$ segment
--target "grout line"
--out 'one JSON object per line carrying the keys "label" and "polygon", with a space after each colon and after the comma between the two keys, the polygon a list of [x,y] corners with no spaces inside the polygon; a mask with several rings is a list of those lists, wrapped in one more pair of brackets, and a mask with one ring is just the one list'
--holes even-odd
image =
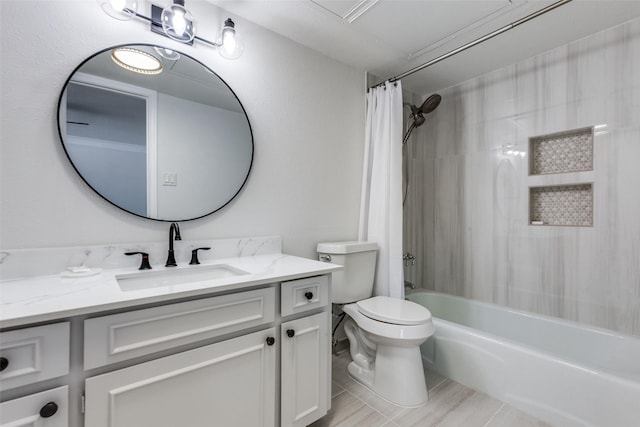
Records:
{"label": "grout line", "polygon": [[383,426],[389,423],[389,422],[393,422],[392,419],[387,416],[373,407],[363,400],[356,396],[348,390],[344,390],[357,400],[361,402],[367,407],[382,416],[384,420],[386,420],[385,424],[381,425]]}
{"label": "grout line", "polygon": [[346,389],[342,387],[340,387],[341,389],[331,396],[332,399],[340,395],[346,391]]}
{"label": "grout line", "polygon": [[428,393],[430,393],[435,390],[445,382],[448,378],[443,376],[441,381],[435,385],[429,390],[428,389]]}
{"label": "grout line", "polygon": [[443,377],[442,381],[437,384],[430,390],[428,390],[428,393],[436,392],[438,388],[440,388],[443,384],[447,382],[447,380],[452,381],[454,381],[449,379],[450,378]]}
{"label": "grout line", "polygon": [[490,424],[501,410],[505,407],[505,403],[503,402],[502,404],[496,411],[489,420],[485,423],[483,427],[488,427]]}

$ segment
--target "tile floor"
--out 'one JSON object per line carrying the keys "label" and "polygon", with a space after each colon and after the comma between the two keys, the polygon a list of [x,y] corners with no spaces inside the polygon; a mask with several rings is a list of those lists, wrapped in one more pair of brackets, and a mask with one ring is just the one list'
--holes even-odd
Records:
{"label": "tile floor", "polygon": [[442,427],[547,427],[548,425],[508,405],[485,394],[473,390],[431,371],[426,371],[426,380],[429,393],[429,402],[421,408],[410,409],[397,407],[380,398],[349,377],[346,366],[351,361],[348,352],[344,351],[338,355],[333,355],[332,410],[324,417],[309,427],[353,427],[357,426],[368,427],[395,427],[399,426]]}

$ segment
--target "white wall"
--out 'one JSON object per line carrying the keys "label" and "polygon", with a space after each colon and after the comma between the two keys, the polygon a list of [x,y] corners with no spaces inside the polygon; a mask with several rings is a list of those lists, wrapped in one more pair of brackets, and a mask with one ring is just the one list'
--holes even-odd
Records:
{"label": "white wall", "polygon": [[[159,93],[158,99],[157,166],[157,197],[158,201],[157,218],[193,218],[215,210],[230,200],[245,181],[251,157],[251,133],[243,113],[226,110]],[[163,186],[164,173],[176,173],[176,186]]]}
{"label": "white wall", "polygon": [[[143,21],[119,22],[103,13],[95,1],[1,1],[0,5],[1,23],[1,197],[0,234],[2,249],[10,249],[156,241],[165,239],[169,224],[137,218],[115,208],[93,193],[74,172],[62,149],[57,132],[57,103],[60,92],[68,76],[80,62],[93,53],[110,45],[139,42],[160,44],[186,52],[214,70],[232,87],[243,104],[251,121],[255,145],[254,167],[245,188],[237,198],[220,212],[202,219],[181,224],[184,239],[240,237],[259,235],[282,235],[284,252],[311,257],[315,256],[315,243],[324,240],[356,238],[364,130],[364,72],[346,66],[245,21],[232,16],[245,37],[245,54],[237,61],[226,61],[206,45],[184,46],[150,32]],[[212,40],[227,14],[203,1],[189,0],[188,5],[198,19],[201,36]],[[141,11],[146,11],[147,5],[142,1]]]}

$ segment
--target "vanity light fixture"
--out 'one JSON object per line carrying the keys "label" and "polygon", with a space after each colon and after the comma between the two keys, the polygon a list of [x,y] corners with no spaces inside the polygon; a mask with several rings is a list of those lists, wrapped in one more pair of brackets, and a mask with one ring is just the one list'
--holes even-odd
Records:
{"label": "vanity light fixture", "polygon": [[153,75],[161,73],[163,69],[162,64],[159,59],[152,55],[141,50],[129,47],[121,47],[111,50],[111,59],[118,65],[130,71],[147,75]]}
{"label": "vanity light fixture", "polygon": [[237,59],[243,53],[244,45],[235,28],[235,24],[230,18],[226,19],[222,28],[219,33],[215,42],[197,36],[195,21],[192,14],[186,9],[184,0],[174,0],[171,5],[163,9],[158,6],[151,4],[151,18],[137,12],[137,0],[97,0],[103,11],[113,18],[121,20],[128,20],[135,17],[149,22],[151,31],[158,33],[180,42],[192,45],[194,41],[198,41],[218,49],[219,54],[226,59]]}
{"label": "vanity light fixture", "polygon": [[98,2],[105,13],[114,18],[123,21],[132,19],[136,15],[137,9],[137,0],[98,0]]}
{"label": "vanity light fixture", "polygon": [[174,0],[173,4],[163,9],[161,13],[161,21],[164,34],[173,39],[185,43],[191,43],[195,35],[195,23],[192,15],[184,6],[184,0]]}

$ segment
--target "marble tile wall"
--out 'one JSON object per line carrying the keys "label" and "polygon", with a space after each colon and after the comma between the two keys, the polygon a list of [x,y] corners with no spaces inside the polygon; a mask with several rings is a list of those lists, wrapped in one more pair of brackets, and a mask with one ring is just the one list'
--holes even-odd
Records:
{"label": "marble tile wall", "polygon": [[[140,264],[140,256],[126,256],[124,252],[145,252],[149,254],[149,259],[152,266],[163,265],[167,258],[168,240],[162,242],[126,243],[115,245],[6,250],[0,251],[0,280],[7,280],[60,274],[70,267],[82,266],[92,268],[112,269],[129,267],[134,271]],[[191,251],[196,248],[209,247],[208,251],[200,251],[198,255],[200,261],[204,262],[218,259],[281,253],[282,244],[279,236],[249,238],[206,240],[183,240],[174,242],[175,259],[178,265],[187,265],[191,258]]]}
{"label": "marble tile wall", "polygon": [[[410,178],[409,195],[405,205],[404,224],[405,250],[416,255],[416,266],[405,268],[405,278],[425,288],[568,319],[640,336],[640,18],[625,24],[495,71],[442,91],[442,103],[410,140],[406,157]],[[593,171],[529,176],[529,137],[597,125],[593,143]],[[529,187],[578,184],[593,183],[593,227],[529,226]],[[526,155],[506,155],[503,148],[506,144]]]}

